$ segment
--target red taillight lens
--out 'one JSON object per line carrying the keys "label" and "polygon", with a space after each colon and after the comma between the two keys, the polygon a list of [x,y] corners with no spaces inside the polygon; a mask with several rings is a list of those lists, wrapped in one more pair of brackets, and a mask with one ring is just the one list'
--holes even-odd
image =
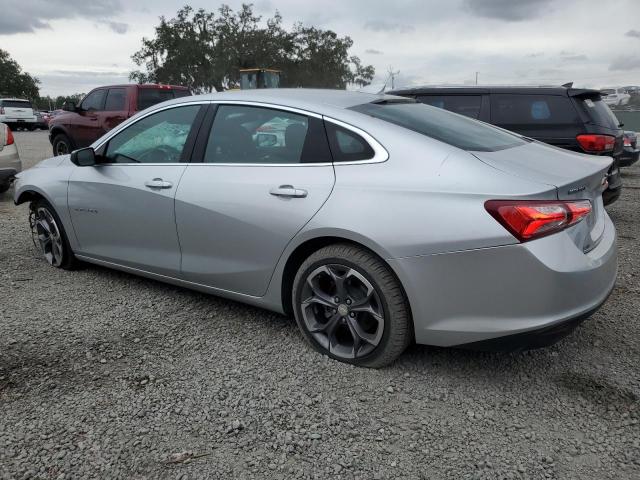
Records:
{"label": "red taillight lens", "polygon": [[587,134],[577,135],[576,138],[581,147],[585,152],[592,153],[610,152],[614,150],[615,140],[615,136],[605,135]]}
{"label": "red taillight lens", "polygon": [[555,233],[574,225],[587,216],[592,210],[591,201],[585,200],[564,202],[560,201],[508,200],[490,200],[485,203],[485,209],[502,225],[521,242],[531,240]]}
{"label": "red taillight lens", "polygon": [[10,145],[14,143],[14,138],[12,133],[9,127],[7,125],[6,130],[6,136],[5,145]]}

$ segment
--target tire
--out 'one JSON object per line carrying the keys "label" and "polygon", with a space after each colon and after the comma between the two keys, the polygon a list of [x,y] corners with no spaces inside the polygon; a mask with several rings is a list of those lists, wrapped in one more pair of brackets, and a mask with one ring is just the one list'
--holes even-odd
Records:
{"label": "tire", "polygon": [[35,130],[36,128],[36,126],[34,125],[28,125],[26,128],[27,130],[31,132]]}
{"label": "tire", "polygon": [[294,279],[292,294],[293,310],[297,324],[307,341],[318,351],[334,359],[364,367],[377,368],[390,364],[404,351],[413,339],[413,325],[406,296],[398,280],[390,269],[381,259],[365,249],[349,244],[334,244],[323,248],[310,255],[301,265]]}
{"label": "tire", "polygon": [[32,233],[35,244],[39,247],[41,252],[45,259],[51,266],[67,270],[73,270],[78,266],[78,262],[71,249],[66,232],[63,225],[53,207],[43,198],[31,203],[30,208],[30,223],[32,227]]}
{"label": "tire", "polygon": [[6,183],[0,183],[0,194],[2,194],[9,190],[10,187],[10,183],[8,182]]}
{"label": "tire", "polygon": [[58,133],[54,138],[52,144],[54,157],[55,156],[63,155],[71,153],[74,149],[73,143],[68,136],[62,133]]}

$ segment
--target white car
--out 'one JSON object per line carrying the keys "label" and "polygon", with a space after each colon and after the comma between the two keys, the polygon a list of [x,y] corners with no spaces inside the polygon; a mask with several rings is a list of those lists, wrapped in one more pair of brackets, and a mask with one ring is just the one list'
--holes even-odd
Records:
{"label": "white car", "polygon": [[607,105],[612,106],[623,106],[628,104],[631,97],[624,89],[620,88],[606,88],[600,90],[603,95],[603,100]]}
{"label": "white car", "polygon": [[11,131],[7,125],[0,123],[0,194],[8,190],[10,186],[11,180],[16,174],[22,170],[22,165],[16,145]]}
{"label": "white car", "polygon": [[0,98],[0,123],[3,123],[14,129],[22,127],[30,130],[34,130],[37,123],[37,119],[30,100],[11,98]]}

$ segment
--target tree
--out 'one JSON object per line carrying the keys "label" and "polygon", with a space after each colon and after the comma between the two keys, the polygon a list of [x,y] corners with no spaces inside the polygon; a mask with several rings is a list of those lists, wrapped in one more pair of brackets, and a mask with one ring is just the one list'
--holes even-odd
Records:
{"label": "tree", "polygon": [[348,55],[353,42],[349,36],[339,37],[335,32],[296,24],[290,32],[282,27],[282,18],[278,12],[263,23],[261,16],[254,15],[252,4],[244,4],[237,12],[226,5],[220,7],[217,14],[200,9],[196,11],[188,5],[178,11],[176,17],[170,20],[161,17],[153,39],[143,38],[141,49],[132,56],[133,62],[144,69],[131,72],[130,79],[140,82],[155,82],[185,85],[197,93],[223,90],[239,86],[241,68],[274,68],[283,70],[281,82],[283,86],[299,87],[344,88],[349,84],[367,85],[376,73],[372,65],[363,66],[358,57]]}
{"label": "tree", "polygon": [[0,49],[0,95],[21,98],[34,99],[39,96],[39,80],[25,72],[22,72],[22,69],[16,61],[12,59],[7,51]]}

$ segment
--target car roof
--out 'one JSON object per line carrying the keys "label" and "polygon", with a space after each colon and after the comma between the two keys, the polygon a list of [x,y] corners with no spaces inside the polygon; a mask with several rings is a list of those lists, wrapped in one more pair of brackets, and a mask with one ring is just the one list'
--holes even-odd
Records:
{"label": "car roof", "polygon": [[338,108],[343,110],[357,105],[379,101],[398,99],[403,98],[382,94],[373,94],[355,91],[320,89],[288,88],[277,89],[232,90],[224,92],[186,97],[173,100],[166,103],[183,103],[206,100],[217,101],[244,101],[270,104],[302,109],[320,114],[335,112]]}
{"label": "car roof", "polygon": [[577,94],[583,95],[588,93],[595,94],[599,93],[599,90],[570,88],[562,86],[530,85],[428,85],[423,86],[409,87],[400,89],[396,89],[387,93],[394,95],[414,95],[436,93],[441,94],[445,93],[456,94],[482,94],[495,93],[518,94],[542,94],[575,96]]}

